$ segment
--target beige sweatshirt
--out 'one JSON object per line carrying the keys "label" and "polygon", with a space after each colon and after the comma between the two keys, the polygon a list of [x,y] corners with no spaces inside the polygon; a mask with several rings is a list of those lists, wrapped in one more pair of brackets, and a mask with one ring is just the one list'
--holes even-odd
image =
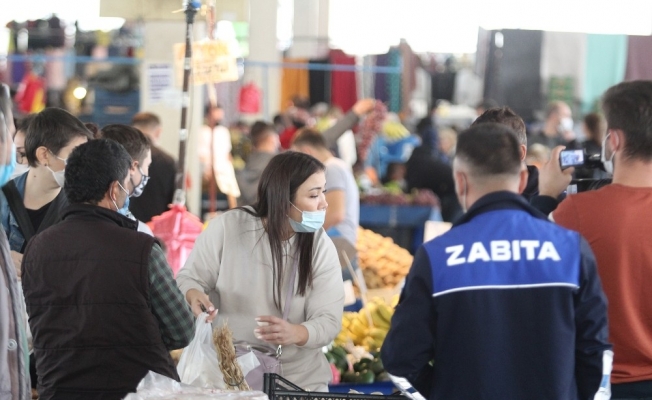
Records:
{"label": "beige sweatshirt", "polygon": [[[219,311],[214,325],[219,326],[226,319],[235,339],[253,344],[265,344],[254,337],[254,329],[258,326],[254,318],[264,315],[270,315],[282,318],[282,312],[275,307],[273,297],[272,255],[268,239],[260,219],[250,215],[241,210],[233,210],[215,218],[198,238],[188,260],[177,276],[177,282],[182,294],[193,288],[213,295],[214,304]],[[313,288],[308,289],[305,298],[294,295],[288,319],[291,323],[305,325],[310,336],[304,346],[284,346],[281,359],[284,378],[308,390],[324,390],[332,377],[330,368],[321,348],[330,343],[340,331],[344,297],[341,269],[334,245],[322,228],[315,235],[315,243],[313,257]],[[294,260],[293,256],[296,244],[296,235],[287,242],[284,263],[284,286],[281,299],[283,310]]]}

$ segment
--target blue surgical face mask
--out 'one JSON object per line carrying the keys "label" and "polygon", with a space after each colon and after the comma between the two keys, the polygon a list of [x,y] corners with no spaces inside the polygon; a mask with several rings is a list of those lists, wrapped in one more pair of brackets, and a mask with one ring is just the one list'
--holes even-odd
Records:
{"label": "blue surgical face mask", "polygon": [[11,158],[9,164],[0,165],[0,187],[7,183],[10,179],[16,166],[16,153],[15,144],[12,143]]}
{"label": "blue surgical face mask", "polygon": [[320,229],[323,225],[325,220],[325,210],[311,211],[303,211],[298,208],[294,204],[290,203],[292,206],[302,213],[302,221],[298,222],[289,217],[288,218],[291,226],[294,231],[298,233],[311,233],[315,232]]}
{"label": "blue surgical face mask", "polygon": [[127,190],[118,182],[119,187],[126,193],[126,199],[122,207],[120,209],[117,205],[116,201],[113,199],[111,199],[113,203],[116,208],[116,211],[120,214],[125,216],[129,216],[129,208],[128,210],[129,202],[129,194]]}
{"label": "blue surgical face mask", "polygon": [[130,197],[128,195],[127,197],[123,206],[123,207],[118,210],[118,214],[119,213],[125,216],[130,217],[129,205],[130,201]]}

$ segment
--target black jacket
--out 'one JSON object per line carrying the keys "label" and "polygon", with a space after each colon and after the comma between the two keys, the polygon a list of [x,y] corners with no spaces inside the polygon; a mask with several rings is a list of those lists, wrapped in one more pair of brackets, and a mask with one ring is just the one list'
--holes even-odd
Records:
{"label": "black jacket", "polygon": [[406,180],[409,190],[415,189],[430,189],[438,196],[441,202],[442,216],[445,221],[453,221],[462,211],[456,196],[452,170],[452,167],[436,158],[432,147],[426,145],[422,145],[414,149],[406,164]]}
{"label": "black jacket", "polygon": [[138,383],[150,370],[178,380],[178,375],[161,337],[157,320],[151,310],[149,290],[148,265],[154,238],[136,231],[136,223],[110,210],[90,205],[72,205],[66,211],[60,223],[35,236],[28,244],[23,261],[23,286],[37,363],[38,387],[41,400],[58,399],[122,399],[126,394],[135,390]]}

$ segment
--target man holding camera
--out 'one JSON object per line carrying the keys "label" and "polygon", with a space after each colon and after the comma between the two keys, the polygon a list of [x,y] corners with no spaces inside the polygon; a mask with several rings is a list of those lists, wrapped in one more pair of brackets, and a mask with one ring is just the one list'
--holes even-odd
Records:
{"label": "man holding camera", "polygon": [[[650,298],[648,285],[652,280],[652,247],[650,240],[652,213],[652,81],[634,81],[619,84],[610,88],[603,96],[603,110],[607,121],[608,129],[603,146],[603,160],[606,171],[613,173],[613,183],[598,190],[571,195],[559,205],[550,218],[562,226],[580,232],[588,241],[595,253],[599,272],[609,303],[610,340],[613,344],[615,354],[613,372],[611,376],[613,399],[640,399],[652,397],[652,302]],[[568,178],[568,174],[558,180],[557,184],[560,188]],[[552,160],[547,167],[552,168],[557,160]]]}

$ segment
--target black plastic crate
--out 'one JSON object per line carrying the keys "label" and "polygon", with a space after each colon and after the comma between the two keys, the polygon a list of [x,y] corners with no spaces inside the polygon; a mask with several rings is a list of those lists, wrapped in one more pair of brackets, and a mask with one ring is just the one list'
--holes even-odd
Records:
{"label": "black plastic crate", "polygon": [[266,373],[264,376],[264,386],[263,390],[268,396],[270,400],[330,400],[334,399],[357,400],[407,400],[402,394],[395,394],[387,396],[383,395],[365,394],[341,393],[311,392],[305,391],[301,388],[285,379],[277,374],[272,374]]}

